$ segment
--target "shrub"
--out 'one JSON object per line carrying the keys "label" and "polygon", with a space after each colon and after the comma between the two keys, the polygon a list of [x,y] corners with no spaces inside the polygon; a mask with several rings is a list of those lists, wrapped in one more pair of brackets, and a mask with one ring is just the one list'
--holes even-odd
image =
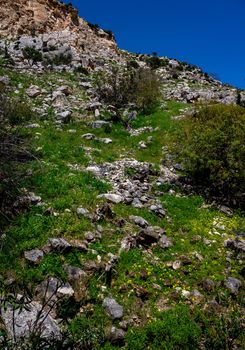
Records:
{"label": "shrub", "polygon": [[23,56],[25,59],[32,60],[33,63],[36,63],[42,61],[43,57],[42,52],[39,51],[32,47],[25,47],[22,51]]}
{"label": "shrub", "polygon": [[146,62],[150,68],[154,70],[159,68],[161,67],[165,67],[167,64],[167,60],[163,58],[158,57],[155,52],[154,54],[153,52],[153,55],[148,57],[146,60]]}
{"label": "shrub", "polygon": [[13,98],[9,99],[2,93],[0,93],[0,123],[1,127],[0,132],[0,215],[0,226],[5,223],[5,218],[12,215],[13,211],[10,203],[14,200],[15,192],[17,188],[19,167],[18,166],[18,162],[22,161],[29,158],[29,153],[27,152],[23,143],[23,139],[18,132],[18,127],[22,126],[26,122],[32,117],[32,112],[28,105],[19,99]]}
{"label": "shrub", "polygon": [[160,82],[157,76],[154,72],[149,69],[138,69],[136,72],[134,83],[135,81],[135,92],[133,96],[135,100],[137,106],[142,112],[147,113],[151,113],[157,108],[160,98],[161,94],[160,87]]}
{"label": "shrub", "polygon": [[45,56],[45,60],[48,64],[57,66],[62,65],[69,65],[72,61],[72,53],[70,51],[66,51],[68,52],[62,53],[57,54],[52,58],[47,55]]}
{"label": "shrub", "polygon": [[104,29],[104,32],[107,33],[110,40],[114,39],[114,35],[112,31],[110,30]]}
{"label": "shrub", "polygon": [[113,105],[118,109],[124,108],[130,104],[135,104],[140,111],[149,113],[153,111],[158,104],[160,97],[160,83],[156,74],[151,70],[147,68],[143,68],[135,69],[131,67],[123,67],[113,66],[110,72],[106,73],[100,72],[95,78],[95,87],[100,99],[105,103]]}
{"label": "shrub", "polygon": [[175,135],[172,150],[177,160],[182,162],[185,169],[194,182],[204,188],[208,189],[209,194],[224,197],[231,203],[244,208],[245,188],[245,109],[239,106],[213,105],[204,107],[192,115],[183,120],[179,131]]}

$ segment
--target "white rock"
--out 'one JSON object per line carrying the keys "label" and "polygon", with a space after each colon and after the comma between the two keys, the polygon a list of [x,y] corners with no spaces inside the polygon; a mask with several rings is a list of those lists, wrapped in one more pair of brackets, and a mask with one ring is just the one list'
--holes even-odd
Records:
{"label": "white rock", "polygon": [[123,197],[117,194],[110,193],[108,194],[102,194],[96,197],[99,198],[104,198],[116,204],[121,203],[123,201]]}

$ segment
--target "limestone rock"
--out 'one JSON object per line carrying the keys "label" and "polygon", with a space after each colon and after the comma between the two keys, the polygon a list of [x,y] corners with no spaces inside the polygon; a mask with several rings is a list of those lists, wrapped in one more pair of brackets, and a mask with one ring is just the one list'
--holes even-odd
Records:
{"label": "limestone rock", "polygon": [[65,239],[61,238],[50,238],[47,242],[45,246],[44,245],[43,250],[45,253],[49,253],[53,251],[60,251],[58,252],[66,251],[70,251],[72,247],[70,243],[68,243]]}
{"label": "limestone rock", "polygon": [[102,304],[106,312],[113,320],[122,318],[123,316],[123,307],[117,303],[115,299],[108,297],[103,300],[103,304]]}
{"label": "limestone rock", "polygon": [[32,263],[37,264],[39,264],[43,258],[44,254],[42,250],[36,249],[29,251],[25,251],[24,254],[25,259]]}
{"label": "limestone rock", "polygon": [[99,198],[104,198],[111,202],[115,203],[116,204],[121,203],[123,201],[123,197],[117,194],[109,193],[111,194],[102,194],[96,197]]}
{"label": "limestone rock", "polygon": [[237,295],[242,284],[240,280],[236,278],[230,277],[228,277],[224,283],[225,287],[230,290],[231,293],[236,295],[236,293]]}
{"label": "limestone rock", "polygon": [[41,330],[41,336],[44,338],[53,340],[54,339],[59,340],[62,338],[60,329],[53,318],[49,315],[46,311],[42,310],[42,305],[37,302],[34,301],[26,303],[26,307],[19,309],[14,309],[12,305],[8,305],[6,309],[2,307],[1,312],[2,318],[8,334],[12,338],[16,337],[17,339],[24,338],[28,338],[32,332],[37,333]]}
{"label": "limestone rock", "polygon": [[37,86],[35,85],[31,85],[27,90],[26,88],[26,93],[29,97],[34,98],[38,96],[42,93],[41,89]]}

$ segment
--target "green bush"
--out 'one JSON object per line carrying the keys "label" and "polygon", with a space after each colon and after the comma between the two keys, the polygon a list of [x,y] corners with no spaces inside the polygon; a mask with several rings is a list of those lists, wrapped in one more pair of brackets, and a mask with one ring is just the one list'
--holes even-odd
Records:
{"label": "green bush", "polygon": [[49,64],[57,66],[62,65],[69,65],[72,61],[72,53],[69,51],[68,51],[64,53],[57,54],[52,58],[51,58],[47,55],[44,56],[45,61]]}
{"label": "green bush", "polygon": [[244,208],[245,184],[245,109],[239,106],[213,105],[203,107],[198,111],[192,115],[187,117],[183,120],[178,132],[175,135],[172,151],[176,159],[182,163],[186,171],[196,184],[204,187],[211,195],[220,196],[225,198],[237,206]]}
{"label": "green bush", "polygon": [[1,127],[0,132],[0,226],[4,224],[7,216],[10,217],[13,213],[12,207],[11,205],[14,200],[16,191],[18,186],[18,179],[21,177],[18,163],[30,158],[29,154],[26,150],[23,138],[20,136],[19,129],[22,126],[32,118],[32,112],[29,106],[21,100],[16,98],[7,98],[4,93],[0,93],[0,123]]}
{"label": "green bush", "polygon": [[148,68],[140,68],[136,69],[132,67],[125,67],[113,66],[110,72],[106,73],[102,72],[98,73],[95,79],[95,88],[102,102],[113,105],[118,109],[124,108],[130,104],[135,104],[139,111],[150,113],[154,111],[158,104],[161,96],[160,85],[158,77],[155,72]]}
{"label": "green bush", "polygon": [[35,63],[39,62],[43,60],[43,57],[42,52],[39,51],[32,47],[25,47],[22,51],[23,56],[25,59],[32,60],[34,64]]}
{"label": "green bush", "polygon": [[154,70],[159,68],[161,67],[165,67],[168,63],[168,61],[166,59],[158,57],[156,54],[152,54],[154,55],[150,56],[146,59],[146,63],[148,64],[150,68]]}

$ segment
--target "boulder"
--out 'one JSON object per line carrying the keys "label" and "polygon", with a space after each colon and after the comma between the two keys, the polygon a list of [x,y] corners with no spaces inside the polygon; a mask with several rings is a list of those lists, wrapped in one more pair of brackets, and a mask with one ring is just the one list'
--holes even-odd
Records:
{"label": "boulder", "polygon": [[99,198],[104,198],[111,202],[115,203],[116,204],[123,202],[123,197],[117,194],[110,193],[108,194],[102,194],[96,197]]}
{"label": "boulder", "polygon": [[93,129],[94,127],[94,129],[101,128],[107,126],[108,126],[112,125],[107,121],[101,120],[97,120],[93,121],[91,125]]}
{"label": "boulder", "polygon": [[139,216],[135,216],[131,215],[129,218],[129,220],[133,222],[143,228],[147,227],[148,226],[149,226],[148,222],[143,218]]}
{"label": "boulder", "polygon": [[12,339],[28,338],[32,333],[37,334],[40,332],[40,336],[43,338],[53,340],[61,340],[62,337],[60,329],[53,318],[45,311],[42,308],[42,304],[33,301],[26,303],[26,307],[17,308],[10,304],[5,308],[3,307],[1,310],[1,316],[8,334]]}
{"label": "boulder", "polygon": [[81,216],[88,217],[89,217],[89,212],[86,208],[80,207],[76,210],[78,216],[83,217]]}
{"label": "boulder", "polygon": [[236,278],[230,277],[228,277],[224,283],[224,286],[228,289],[229,289],[231,293],[237,295],[242,284],[240,280]]}
{"label": "boulder", "polygon": [[107,297],[103,300],[103,304],[102,304],[106,312],[113,320],[122,318],[123,316],[123,307],[117,303],[115,299],[108,297]]}
{"label": "boulder", "polygon": [[173,243],[172,238],[167,237],[166,235],[162,235],[158,242],[158,243],[161,248],[168,248],[173,246]]}
{"label": "boulder", "polygon": [[126,333],[123,329],[115,328],[117,327],[112,326],[109,333],[108,338],[110,342],[114,345],[121,346],[124,344],[124,340]]}
{"label": "boulder", "polygon": [[41,89],[37,86],[35,85],[31,85],[27,90],[26,88],[26,93],[29,97],[34,98],[38,96],[42,93]]}
{"label": "boulder", "polygon": [[25,259],[32,263],[37,264],[39,264],[43,258],[44,254],[42,250],[36,249],[29,251],[25,251],[24,254]]}
{"label": "boulder", "polygon": [[57,252],[70,251],[72,247],[73,246],[64,239],[62,238],[49,238],[45,246],[44,245],[43,250],[45,253],[49,253],[54,251]]}

